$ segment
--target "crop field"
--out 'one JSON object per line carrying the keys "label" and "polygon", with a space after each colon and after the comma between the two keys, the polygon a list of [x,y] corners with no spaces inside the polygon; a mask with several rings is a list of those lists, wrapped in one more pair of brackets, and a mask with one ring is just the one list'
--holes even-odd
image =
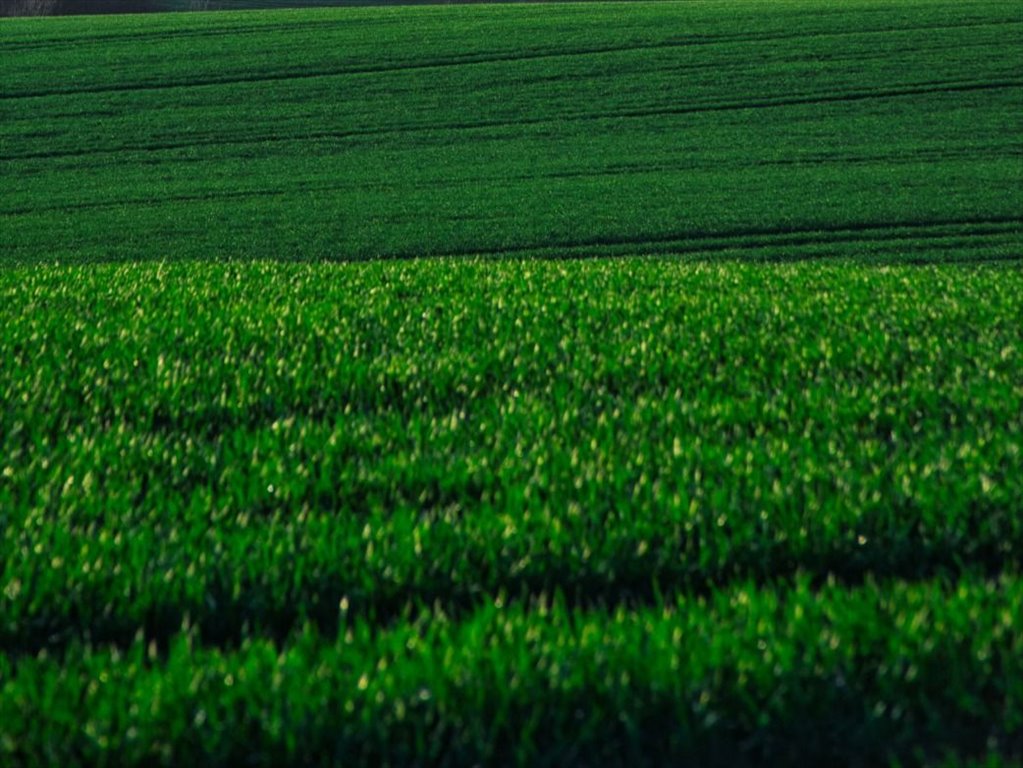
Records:
{"label": "crop field", "polygon": [[1023,758],[1023,2],[978,0],[694,0],[689,2],[326,9],[0,20],[0,765],[845,766],[1009,766]]}

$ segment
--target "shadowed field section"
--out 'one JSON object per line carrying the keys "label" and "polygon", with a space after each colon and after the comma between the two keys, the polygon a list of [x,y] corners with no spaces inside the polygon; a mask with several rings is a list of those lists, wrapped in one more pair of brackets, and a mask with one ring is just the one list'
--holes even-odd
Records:
{"label": "shadowed field section", "polygon": [[742,2],[311,10],[300,13],[169,15],[7,21],[0,42],[6,69],[0,92],[0,172],[11,181],[0,201],[0,262],[13,263],[187,258],[335,260],[457,254],[575,256],[678,252],[769,259],[847,254],[918,261],[1014,259],[1020,255],[1023,197],[1023,145],[1020,134],[1023,76],[1016,56],[1023,27],[1014,3],[921,1],[892,6],[864,0],[821,9],[816,3],[795,0],[762,7]]}
{"label": "shadowed field section", "polygon": [[[39,718],[54,722],[48,733],[59,744],[75,744],[82,764],[116,756],[119,765],[149,765],[161,751],[151,748],[174,733],[188,733],[164,747],[163,753],[218,765],[246,763],[464,765],[521,761],[533,765],[674,765],[690,761],[709,766],[803,765],[807,760],[841,766],[885,764],[896,757],[916,765],[1012,765],[998,756],[1021,751],[1019,704],[1023,644],[1018,633],[1023,593],[1018,581],[985,582],[965,579],[945,585],[931,583],[810,590],[804,581],[785,591],[746,585],[722,590],[711,600],[683,600],[619,614],[573,610],[554,597],[530,611],[487,604],[457,623],[430,611],[399,627],[377,633],[357,618],[328,642],[308,630],[283,647],[258,638],[240,649],[210,648],[184,636],[163,654],[139,640],[124,651],[79,649],[62,665],[46,657],[28,660],[0,684],[3,734],[27,756],[45,755],[46,744],[32,738]],[[83,739],[75,723],[84,710],[91,739]],[[957,749],[988,758],[957,758]]]}

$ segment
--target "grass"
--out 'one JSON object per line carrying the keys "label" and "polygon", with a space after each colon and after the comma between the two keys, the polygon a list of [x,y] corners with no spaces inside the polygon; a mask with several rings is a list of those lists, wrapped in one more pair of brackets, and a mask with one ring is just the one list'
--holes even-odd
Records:
{"label": "grass", "polygon": [[[848,765],[878,764],[901,751],[914,763],[953,747],[982,751],[1019,745],[1023,645],[1019,639],[1020,581],[992,583],[961,581],[943,588],[927,585],[810,589],[802,582],[781,592],[744,585],[721,590],[710,600],[688,600],[634,611],[596,612],[568,609],[558,599],[535,608],[484,606],[456,622],[432,612],[382,632],[357,618],[334,642],[307,630],[285,649],[258,637],[237,650],[202,648],[179,638],[162,658],[140,641],[122,652],[77,650],[61,663],[35,658],[19,665],[2,705],[5,734],[26,764],[66,758],[63,744],[76,744],[79,760],[100,763],[115,753],[118,764],[195,759],[207,764],[376,764],[477,763],[540,765],[663,764],[692,758],[701,765],[752,765],[809,760]],[[33,738],[45,722],[48,744]],[[954,757],[933,764],[955,765]]]}
{"label": "grass", "polygon": [[2,21],[0,201],[0,763],[15,765],[477,765],[1014,765],[1023,755],[1023,580],[1023,190],[1019,5],[983,2],[843,3],[741,2],[349,10]]}
{"label": "grass", "polygon": [[[34,762],[50,740],[145,763],[164,738],[171,763],[197,755],[230,761],[240,753],[339,756],[355,743],[397,760],[436,728],[453,740],[450,763],[470,763],[506,748],[524,763],[560,759],[577,747],[588,761],[649,744],[651,762],[697,753],[788,761],[803,707],[821,707],[813,755],[849,762],[849,744],[875,733],[892,735],[872,749],[901,754],[903,745],[1018,750],[1019,682],[1003,633],[1019,628],[1021,458],[1023,275],[1017,268],[702,265],[656,260],[537,262],[440,261],[357,265],[194,264],[24,268],[2,273],[3,400],[4,607],[0,639],[9,656],[7,740],[24,763]],[[779,628],[750,658],[768,693],[777,675],[799,678],[796,705],[783,696],[762,726],[754,715],[764,701],[734,679],[720,696],[722,724],[661,733],[674,708],[692,704],[687,671],[661,691],[646,645],[614,634],[617,621],[667,634],[690,620],[712,634],[720,622],[691,608],[753,590],[768,611],[789,600],[792,583],[816,612],[795,642]],[[332,711],[344,680],[371,673],[392,638],[427,632],[425,654],[397,664],[373,709],[359,708],[343,734],[322,717],[290,737],[292,713],[218,702],[219,683],[184,683],[215,668],[263,664],[275,643],[298,665],[294,687],[311,664],[340,686],[285,696],[299,711]],[[846,599],[860,606],[846,621],[877,622],[877,655],[903,666],[926,663],[915,651],[886,649],[881,639],[906,608],[886,602],[897,592],[917,600],[904,642],[950,660],[920,694],[913,680],[891,679],[857,650],[842,663],[867,689],[824,695],[835,683],[803,648],[831,630],[819,612],[844,614]],[[571,679],[572,697],[604,701],[587,718],[621,714],[624,732],[574,728],[541,664],[583,666]],[[959,591],[986,596],[992,618],[970,623],[1001,661],[954,649],[954,630],[927,612],[969,620],[947,605]],[[526,637],[552,630],[540,605],[557,595],[556,614],[569,623],[543,644],[509,639],[516,652],[481,651],[477,636],[506,621]],[[405,729],[381,724],[376,707],[397,707],[414,684],[445,692]],[[186,687],[144,722],[126,726],[125,699],[162,685]],[[619,662],[578,647],[576,621],[593,623],[626,656]],[[208,706],[229,709],[193,738],[166,729]],[[80,693],[96,675],[113,675],[112,701],[95,710]],[[566,717],[544,740],[512,746],[511,733]],[[738,670],[696,644],[684,663]],[[358,656],[333,643],[351,620],[363,639]],[[35,674],[55,684],[50,703],[21,701],[39,686]],[[881,704],[902,710],[906,721],[874,723],[870,711]],[[604,674],[641,676],[636,700]],[[949,673],[963,681],[935,703],[928,698]],[[474,689],[476,665],[497,664],[489,685]],[[92,711],[110,743],[78,728]],[[53,719],[70,733],[18,727]],[[231,735],[255,731],[267,741],[234,743]],[[867,637],[850,628],[842,637],[856,650]],[[150,643],[154,663],[129,662]],[[816,594],[809,587],[836,577],[840,582]],[[134,745],[123,741],[129,726],[142,734]]]}
{"label": "grass", "polygon": [[0,206],[0,260],[17,263],[159,259],[346,259],[464,254],[581,255],[732,252],[758,258],[836,255],[920,260],[1016,258],[1022,230],[1019,5],[999,2],[851,2],[822,9],[817,1],[733,2],[362,9],[4,21],[4,77],[0,89],[0,174],[11,180]]}

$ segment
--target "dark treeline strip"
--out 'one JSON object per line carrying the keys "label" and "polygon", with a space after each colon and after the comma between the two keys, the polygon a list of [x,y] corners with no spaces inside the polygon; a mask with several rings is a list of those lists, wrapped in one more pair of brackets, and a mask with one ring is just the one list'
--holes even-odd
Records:
{"label": "dark treeline strip", "polygon": [[138,13],[185,9],[203,4],[203,0],[183,0],[179,3],[172,0],[0,0],[0,16],[27,16],[127,13]]}
{"label": "dark treeline strip", "polygon": [[[176,11],[195,11],[338,7],[354,6],[422,5],[435,3],[464,4],[484,1],[480,0],[0,0],[0,17],[81,15],[154,13]],[[544,0],[486,0],[490,2],[540,2]]]}

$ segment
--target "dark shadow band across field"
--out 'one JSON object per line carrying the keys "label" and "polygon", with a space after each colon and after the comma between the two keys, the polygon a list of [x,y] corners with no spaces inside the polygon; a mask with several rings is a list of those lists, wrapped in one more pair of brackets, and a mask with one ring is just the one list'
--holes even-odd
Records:
{"label": "dark shadow band across field", "polygon": [[[435,753],[443,764],[468,765],[487,756],[504,760],[531,754],[563,764],[657,766],[695,760],[710,766],[799,765],[810,759],[838,766],[963,758],[992,751],[1009,759],[1023,749],[1012,723],[996,716],[1012,695],[1011,681],[1019,674],[1018,643],[1000,629],[1006,601],[1019,600],[1019,587],[1006,580],[994,588],[966,580],[954,584],[932,608],[920,604],[924,592],[914,585],[810,589],[802,582],[784,595],[751,585],[721,592],[715,600],[612,615],[567,610],[554,599],[536,607],[536,613],[490,605],[455,623],[437,613],[403,627],[372,634],[357,620],[334,642],[308,629],[285,647],[257,639],[235,653],[204,647],[194,638],[180,640],[162,655],[137,642],[127,651],[84,649],[60,663],[46,656],[24,661],[9,679],[13,691],[55,690],[82,698],[91,712],[108,712],[124,696],[153,703],[130,709],[131,734],[141,742],[167,732],[167,720],[194,723],[196,705],[215,725],[193,727],[191,738],[175,743],[174,751],[226,766],[275,754],[305,763],[334,752],[367,764],[410,763]],[[28,726],[30,717],[60,715],[47,732],[73,741],[84,756],[116,756],[120,765],[145,765],[148,750],[116,735],[101,751],[77,734],[68,697],[56,698],[45,712],[35,698],[4,699],[9,732],[35,734]],[[43,744],[27,739],[18,745],[31,755]],[[920,625],[942,626],[941,644]],[[103,685],[79,686],[76,681],[102,675]],[[282,699],[290,705],[269,716]],[[959,620],[965,610],[977,625]]]}
{"label": "dark shadow band across field", "polygon": [[[138,607],[130,614],[93,614],[107,596],[103,592],[79,594],[77,606],[63,606],[53,616],[38,615],[0,632],[0,651],[10,660],[44,654],[58,657],[84,642],[99,648],[126,649],[142,638],[164,652],[184,628],[207,648],[238,649],[252,635],[283,644],[310,627],[323,637],[335,637],[349,621],[363,621],[380,631],[438,612],[454,622],[494,603],[495,595],[500,603],[528,611],[552,600],[570,610],[607,612],[663,609],[679,600],[694,600],[751,584],[784,592],[798,581],[814,589],[827,585],[853,589],[868,583],[878,587],[917,583],[947,590],[959,579],[981,581],[1019,577],[1023,562],[1017,555],[1023,539],[972,544],[966,553],[959,538],[938,542],[922,537],[893,542],[876,540],[869,545],[846,545],[802,556],[779,550],[752,549],[714,571],[685,565],[657,568],[644,561],[615,563],[619,571],[600,570],[588,573],[565,561],[503,579],[488,580],[486,574],[463,571],[457,583],[442,575],[418,585],[382,584],[378,592],[363,594],[357,585],[332,578],[308,584],[300,593],[279,595],[262,584],[239,584],[233,574],[205,584],[205,593],[197,603],[161,602]],[[514,561],[489,563],[487,569],[511,566]]]}
{"label": "dark shadow band across field", "polygon": [[[1023,217],[993,217],[985,219],[918,222],[849,222],[835,227],[781,228],[719,232],[685,230],[674,233],[620,237],[604,236],[573,241],[524,243],[488,250],[470,246],[459,250],[378,252],[357,256],[296,253],[278,256],[205,250],[203,255],[180,255],[173,260],[232,262],[270,261],[320,263],[351,263],[432,259],[565,260],[625,258],[674,258],[691,261],[770,263],[810,260],[843,261],[858,265],[915,264],[1020,264],[1023,259]],[[72,259],[81,264],[145,262],[151,259],[127,254]],[[0,269],[63,261],[41,254],[23,262],[14,253],[0,264]],[[132,202],[80,204],[79,210],[119,208]],[[217,198],[260,197],[260,193],[226,193]],[[185,197],[176,199],[177,204],[210,200],[206,198]],[[273,231],[264,233],[272,240]]]}
{"label": "dark shadow band across field", "polygon": [[519,245],[488,253],[479,253],[473,250],[424,255],[431,257],[523,257],[563,259],[658,256],[761,262],[844,258],[856,263],[970,263],[1002,261],[1019,262],[1023,253],[1023,217],[984,220],[886,224],[871,222],[845,224],[836,228],[749,230],[726,232],[685,232],[660,234],[653,238],[598,238],[581,242]]}

